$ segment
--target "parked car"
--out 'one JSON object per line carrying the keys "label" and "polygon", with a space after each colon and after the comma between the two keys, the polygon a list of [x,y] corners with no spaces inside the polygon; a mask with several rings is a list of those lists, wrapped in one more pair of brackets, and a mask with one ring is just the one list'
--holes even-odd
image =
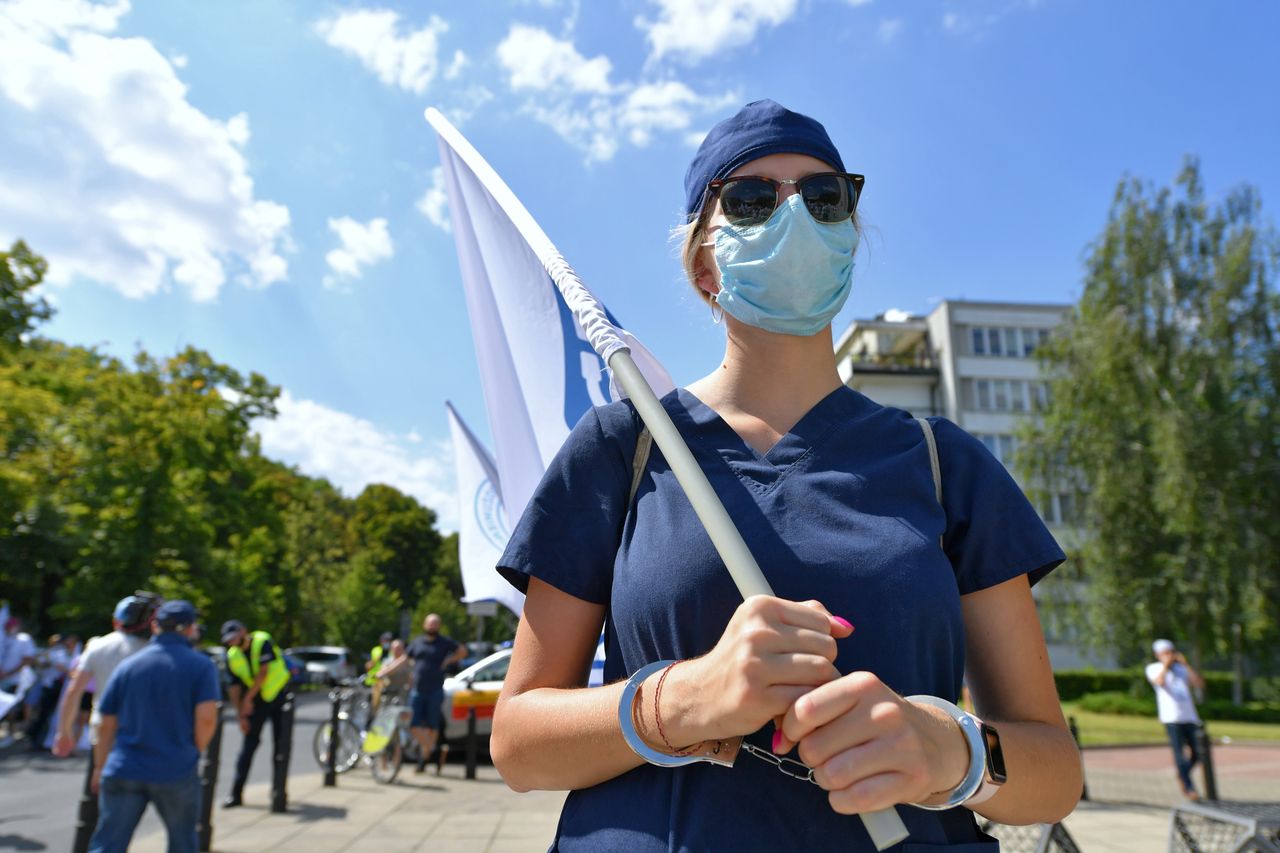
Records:
{"label": "parked car", "polygon": [[286,649],[285,653],[287,657],[293,657],[302,662],[305,667],[309,682],[332,685],[344,679],[354,677],[364,670],[355,654],[348,648],[336,646],[306,646]]}
{"label": "parked car", "polygon": [[445,695],[443,708],[444,738],[447,742],[464,742],[467,732],[468,708],[474,706],[476,710],[476,729],[483,742],[487,742],[491,731],[493,714],[497,699],[509,667],[512,650],[508,648],[491,654],[461,671],[458,675],[446,678],[444,684]]}

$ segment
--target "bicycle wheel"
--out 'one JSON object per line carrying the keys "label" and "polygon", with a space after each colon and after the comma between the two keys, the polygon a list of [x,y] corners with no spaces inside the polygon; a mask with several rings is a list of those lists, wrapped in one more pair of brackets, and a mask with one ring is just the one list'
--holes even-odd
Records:
{"label": "bicycle wheel", "polygon": [[[361,755],[361,738],[359,730],[350,720],[340,719],[339,724],[338,750],[334,768],[338,774],[347,772],[358,763]],[[327,769],[330,728],[330,721],[324,721],[317,726],[313,740],[313,755],[322,769]]]}
{"label": "bicycle wheel", "polygon": [[403,759],[403,751],[399,737],[393,737],[387,744],[385,748],[374,754],[368,756],[371,772],[375,781],[384,784],[391,784],[395,779],[402,765]]}

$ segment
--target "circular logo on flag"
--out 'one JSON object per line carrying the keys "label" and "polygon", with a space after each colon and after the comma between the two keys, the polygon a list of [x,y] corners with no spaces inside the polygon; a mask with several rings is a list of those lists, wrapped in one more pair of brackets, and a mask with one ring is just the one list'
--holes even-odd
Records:
{"label": "circular logo on flag", "polygon": [[477,488],[474,501],[474,512],[478,528],[488,543],[500,551],[505,549],[510,533],[504,507],[496,492],[487,478]]}

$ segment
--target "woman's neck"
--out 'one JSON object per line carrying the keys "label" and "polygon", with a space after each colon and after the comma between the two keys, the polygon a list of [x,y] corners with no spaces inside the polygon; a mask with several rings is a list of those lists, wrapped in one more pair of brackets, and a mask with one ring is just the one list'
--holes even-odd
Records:
{"label": "woman's neck", "polygon": [[830,327],[813,336],[806,337],[776,334],[726,319],[729,323],[725,356],[717,370],[688,387],[691,392],[727,419],[743,417],[763,421],[779,433],[785,433],[818,402],[842,385],[837,371]]}

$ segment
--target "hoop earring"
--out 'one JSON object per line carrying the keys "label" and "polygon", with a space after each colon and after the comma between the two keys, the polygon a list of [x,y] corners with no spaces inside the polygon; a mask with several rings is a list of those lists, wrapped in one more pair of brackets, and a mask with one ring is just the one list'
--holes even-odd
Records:
{"label": "hoop earring", "polygon": [[724,314],[724,310],[716,301],[712,300],[710,303],[711,313],[713,324],[719,325],[722,321]]}

